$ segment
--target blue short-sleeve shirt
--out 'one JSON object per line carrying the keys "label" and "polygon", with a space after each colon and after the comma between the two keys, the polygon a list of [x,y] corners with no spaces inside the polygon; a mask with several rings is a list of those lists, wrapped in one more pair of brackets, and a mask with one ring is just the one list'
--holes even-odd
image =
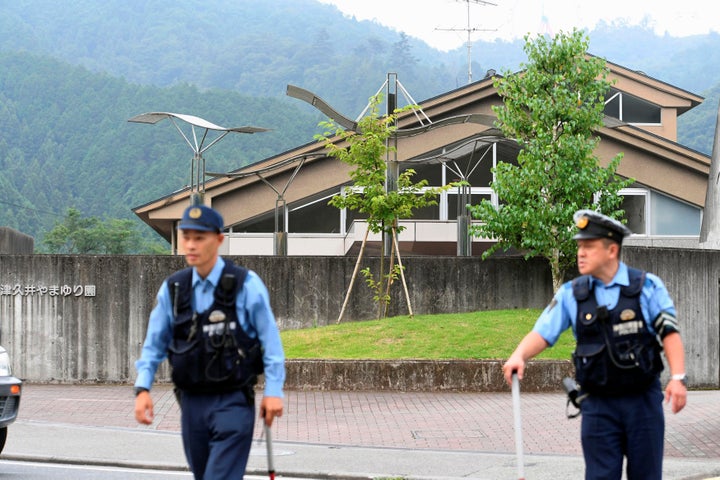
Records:
{"label": "blue short-sleeve shirt", "polygon": [[[572,328],[574,334],[577,339],[576,331],[577,303],[574,297],[572,289],[572,282],[567,282],[559,288],[550,304],[544,310],[536,322],[533,330],[541,335],[551,346],[555,344],[562,333],[568,328]],[[654,274],[647,273],[640,297],[640,305],[650,332],[655,333],[652,322],[663,312],[675,317],[676,313],[674,304],[662,280]],[[590,277],[589,281],[593,283],[592,287],[598,306],[605,306],[610,310],[614,309],[618,301],[621,287],[629,285],[628,266],[620,261],[618,270],[610,283],[606,285],[595,277]]]}
{"label": "blue short-sleeve shirt", "polygon": [[[284,353],[276,321],[270,306],[269,296],[266,286],[255,272],[249,270],[242,288],[236,300],[236,310],[241,327],[250,337],[259,339],[263,347],[263,356],[266,396],[283,397],[283,387],[285,378]],[[173,314],[168,285],[166,280],[158,292],[156,305],[151,313],[147,332],[140,359],[135,362],[137,374],[135,386],[150,389],[159,365],[167,356],[168,347],[172,337]],[[209,309],[214,300],[214,290],[220,279],[226,262],[219,256],[218,260],[207,278],[202,279],[194,268],[192,276],[192,304],[195,311],[201,312]]]}

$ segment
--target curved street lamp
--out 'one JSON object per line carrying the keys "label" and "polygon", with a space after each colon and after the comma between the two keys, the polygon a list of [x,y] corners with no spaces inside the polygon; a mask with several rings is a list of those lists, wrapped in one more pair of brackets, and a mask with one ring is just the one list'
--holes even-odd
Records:
{"label": "curved street lamp", "polygon": [[[275,206],[274,216],[275,222],[275,229],[273,239],[273,253],[277,256],[287,256],[288,252],[287,239],[288,233],[286,211],[286,200],[285,195],[288,189],[303,166],[308,159],[326,157],[326,153],[306,153],[308,154],[297,155],[266,167],[262,167],[252,170],[252,165],[245,167],[239,171],[226,173],[206,172],[207,175],[213,177],[236,178],[243,178],[251,176],[256,176],[266,185],[275,192],[277,196]],[[276,186],[264,175],[288,166],[294,162],[298,162],[289,178],[283,187]]]}
{"label": "curved street lamp", "polygon": [[[155,124],[167,118],[182,136],[193,152],[191,167],[191,204],[195,205],[203,203],[205,190],[205,160],[202,154],[222,139],[229,133],[243,133],[250,134],[268,131],[266,128],[248,126],[229,128],[219,126],[201,118],[192,115],[164,112],[147,112],[131,118],[127,122]],[[183,121],[191,126],[192,134],[192,142],[179,126],[176,120]],[[220,132],[219,136],[205,145],[205,141],[210,130]],[[196,128],[202,132],[199,138]]]}

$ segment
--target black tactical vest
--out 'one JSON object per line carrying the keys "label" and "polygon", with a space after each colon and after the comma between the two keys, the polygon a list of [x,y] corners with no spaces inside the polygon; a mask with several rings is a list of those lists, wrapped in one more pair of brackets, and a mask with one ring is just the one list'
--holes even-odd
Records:
{"label": "black tactical vest", "polygon": [[203,312],[195,312],[192,306],[192,269],[188,268],[175,273],[167,279],[174,311],[173,335],[169,348],[168,356],[172,369],[172,379],[175,385],[183,391],[193,393],[219,393],[251,387],[257,382],[257,377],[263,370],[261,346],[258,339],[249,337],[239,323],[236,308],[236,297],[242,288],[248,270],[226,261],[219,284],[214,291],[214,301],[210,308]]}
{"label": "black tactical vest", "polygon": [[573,358],[576,371],[576,380],[584,392],[600,395],[614,395],[644,392],[663,369],[660,346],[655,336],[648,330],[640,304],[640,296],[646,277],[645,272],[629,267],[629,285],[621,288],[617,306],[612,310],[598,306],[587,276],[579,277],[572,281],[573,294],[578,303],[577,317],[576,321],[577,345]]}

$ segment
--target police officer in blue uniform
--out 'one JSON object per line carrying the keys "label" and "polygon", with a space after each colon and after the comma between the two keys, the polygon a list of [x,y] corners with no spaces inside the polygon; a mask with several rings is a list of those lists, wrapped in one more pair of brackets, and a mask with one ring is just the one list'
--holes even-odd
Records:
{"label": "police officer in blue uniform", "polygon": [[284,354],[277,326],[270,306],[268,291],[259,276],[253,271],[236,266],[220,257],[218,251],[224,239],[222,217],[218,212],[204,205],[193,205],[186,209],[179,224],[181,245],[188,268],[174,274],[164,281],[157,295],[157,302],[150,316],[147,332],[140,359],[136,361],[137,377],[135,384],[135,417],[142,425],[153,422],[153,404],[150,391],[159,364],[166,358],[170,360],[173,381],[180,400],[182,437],[186,457],[196,480],[242,479],[244,475],[252,440],[255,418],[254,386],[260,373],[265,375],[264,393],[260,406],[260,415],[269,427],[283,412]]}
{"label": "police officer in blue uniform", "polygon": [[[589,209],[575,212],[578,269],[581,276],[562,285],[538,319],[532,331],[526,335],[502,368],[507,382],[511,384],[513,372],[522,380],[527,361],[555,343],[563,331],[571,327],[578,343],[573,357],[578,385],[583,396],[587,394],[580,405],[582,414],[581,437],[586,469],[585,478],[595,480],[622,479],[623,458],[627,458],[627,476],[628,480],[661,479],[664,436],[663,398],[670,404],[673,414],[685,407],[687,395],[683,348],[674,305],[662,281],[655,275],[628,267],[620,259],[622,239],[631,233],[622,223]],[[663,396],[659,374],[663,368],[660,351],[665,354],[671,375]]]}

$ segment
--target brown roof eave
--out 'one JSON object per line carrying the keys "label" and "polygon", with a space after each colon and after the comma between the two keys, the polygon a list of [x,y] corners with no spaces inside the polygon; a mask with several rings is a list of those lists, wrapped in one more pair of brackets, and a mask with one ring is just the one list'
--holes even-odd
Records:
{"label": "brown roof eave", "polygon": [[[451,115],[454,110],[466,107],[469,104],[474,103],[492,97],[498,97],[497,91],[493,86],[493,78],[488,78],[482,80],[433,98],[420,102],[419,106],[428,117],[432,120]],[[413,111],[408,111],[400,115],[398,119],[399,128],[410,128],[418,123]]]}
{"label": "brown roof eave", "polygon": [[601,137],[611,138],[620,143],[628,144],[644,151],[650,152],[659,157],[670,160],[672,156],[675,163],[679,163],[689,169],[706,174],[709,174],[710,161],[710,157],[706,155],[686,147],[680,144],[650,133],[642,129],[625,124],[622,126],[611,128],[604,127],[600,129],[599,133]]}

